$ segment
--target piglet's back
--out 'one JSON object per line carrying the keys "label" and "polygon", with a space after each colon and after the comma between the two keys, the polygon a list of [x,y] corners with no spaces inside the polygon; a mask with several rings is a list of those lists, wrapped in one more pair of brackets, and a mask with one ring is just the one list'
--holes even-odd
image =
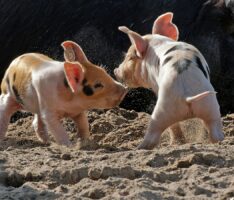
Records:
{"label": "piglet's back", "polygon": [[31,74],[33,70],[40,67],[44,62],[52,60],[48,57],[44,55],[35,53],[27,53],[29,54],[24,54],[18,57],[12,61],[10,65],[5,74],[1,84],[1,92],[4,94],[8,93],[16,92],[21,95],[24,95],[26,92],[26,88],[28,84],[31,80]]}

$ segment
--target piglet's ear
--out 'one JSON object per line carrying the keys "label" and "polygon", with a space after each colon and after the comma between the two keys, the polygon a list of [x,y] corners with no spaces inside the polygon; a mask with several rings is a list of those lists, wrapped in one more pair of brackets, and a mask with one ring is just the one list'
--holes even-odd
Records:
{"label": "piglet's ear", "polygon": [[129,38],[130,38],[131,42],[135,47],[136,49],[137,55],[139,58],[143,58],[144,55],[147,49],[148,43],[142,36],[137,33],[133,31],[132,31],[126,27],[124,26],[120,26],[119,29],[121,31],[127,34],[128,34]]}
{"label": "piglet's ear", "polygon": [[74,63],[69,62],[65,62],[64,65],[64,70],[65,74],[68,84],[71,89],[73,93],[78,91],[79,87],[83,80],[84,76],[84,70],[81,64],[76,62]]}
{"label": "piglet's ear", "polygon": [[169,37],[170,38],[177,41],[179,36],[179,32],[177,27],[176,25],[172,23],[173,15],[173,13],[169,12],[166,13],[160,16],[155,20],[152,30],[152,34],[158,34]]}
{"label": "piglet's ear", "polygon": [[63,46],[64,52],[64,57],[66,61],[72,62],[77,61],[81,63],[89,62],[88,61],[88,60],[85,54],[80,46],[76,43],[72,41],[66,41],[61,44],[62,48]]}

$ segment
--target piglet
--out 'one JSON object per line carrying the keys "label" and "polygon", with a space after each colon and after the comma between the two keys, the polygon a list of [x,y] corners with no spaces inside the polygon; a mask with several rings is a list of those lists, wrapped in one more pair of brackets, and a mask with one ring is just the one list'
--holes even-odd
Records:
{"label": "piglet", "polygon": [[[18,110],[26,110],[34,113],[33,127],[39,140],[44,143],[48,142],[48,131],[52,134],[58,144],[65,145],[71,145],[70,140],[59,120],[64,117],[68,117],[74,120],[77,125],[78,131],[78,136],[82,138],[88,138],[90,134],[88,121],[85,111],[89,109],[98,109],[111,108],[117,106],[125,96],[126,92],[126,88],[108,75],[104,69],[91,63],[87,58],[79,45],[71,41],[67,41],[62,44],[66,55],[78,56],[80,61],[71,62],[67,61],[63,62],[56,61],[44,55],[36,53],[28,53],[20,56],[13,60],[5,74],[1,84],[1,89],[2,93],[0,97],[0,139],[4,139],[11,115]],[[66,48],[73,45],[75,49],[69,50],[68,54]]]}
{"label": "piglet", "polygon": [[119,81],[124,82],[128,87],[135,88],[140,87],[151,88],[158,97],[156,105],[151,116],[151,120],[143,142],[137,147],[145,149],[151,149],[158,144],[162,133],[166,128],[171,127],[172,133],[172,143],[177,139],[184,141],[184,136],[178,122],[187,119],[196,117],[202,119],[208,130],[212,142],[222,141],[224,138],[222,131],[222,125],[220,112],[214,89],[211,85],[209,75],[210,71],[206,61],[198,49],[187,43],[177,41],[179,35],[178,28],[172,23],[173,13],[168,12],[160,16],[155,20],[151,34],[143,36],[123,26],[119,27],[119,30],[127,34],[132,44],[129,49],[124,60],[117,69],[114,70],[115,75]]}

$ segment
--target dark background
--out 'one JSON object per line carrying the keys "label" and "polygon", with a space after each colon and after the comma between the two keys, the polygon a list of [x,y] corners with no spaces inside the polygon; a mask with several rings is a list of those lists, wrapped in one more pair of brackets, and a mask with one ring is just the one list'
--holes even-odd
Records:
{"label": "dark background", "polygon": [[[59,44],[65,40],[72,40],[80,44],[90,61],[96,64],[101,64],[113,76],[113,69],[119,65],[123,58],[123,52],[126,51],[130,44],[129,39],[116,28],[121,25],[125,25],[141,34],[150,33],[155,19],[163,13],[170,11],[174,13],[174,23],[178,26],[180,33],[179,40],[194,44],[203,54],[207,60],[211,70],[211,81],[217,91],[222,113],[234,112],[234,10],[232,1],[216,0],[207,1],[207,0],[134,0],[36,0],[0,0],[0,78],[2,78],[6,69],[11,61],[16,57],[27,52],[38,52],[46,54],[55,59],[63,60],[63,51]],[[137,89],[129,93],[121,105],[126,108],[141,111],[151,112],[155,104],[155,98],[153,93],[144,89]]]}

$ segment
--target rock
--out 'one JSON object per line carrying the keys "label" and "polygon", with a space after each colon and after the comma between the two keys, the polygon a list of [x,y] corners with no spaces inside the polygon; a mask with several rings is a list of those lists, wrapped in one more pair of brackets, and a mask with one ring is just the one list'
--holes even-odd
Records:
{"label": "rock", "polygon": [[4,185],[6,184],[7,177],[7,173],[3,171],[0,170],[0,186],[1,184]]}
{"label": "rock", "polygon": [[217,168],[215,167],[209,167],[208,170],[209,173],[213,173],[217,171]]}
{"label": "rock", "polygon": [[61,159],[66,160],[71,160],[71,155],[68,153],[64,153],[62,154],[61,155]]}
{"label": "rock", "polygon": [[101,169],[93,168],[95,169],[90,168],[92,169],[89,169],[88,176],[92,179],[96,180],[100,178],[101,174]]}
{"label": "rock", "polygon": [[104,197],[105,197],[105,192],[98,188],[90,188],[89,190],[85,192],[82,196],[87,197],[93,199],[100,199]]}
{"label": "rock", "polygon": [[24,176],[21,174],[20,174],[14,170],[13,170],[9,172],[7,177],[6,179],[6,183],[8,186],[19,187],[22,185],[23,185],[24,181]]}

